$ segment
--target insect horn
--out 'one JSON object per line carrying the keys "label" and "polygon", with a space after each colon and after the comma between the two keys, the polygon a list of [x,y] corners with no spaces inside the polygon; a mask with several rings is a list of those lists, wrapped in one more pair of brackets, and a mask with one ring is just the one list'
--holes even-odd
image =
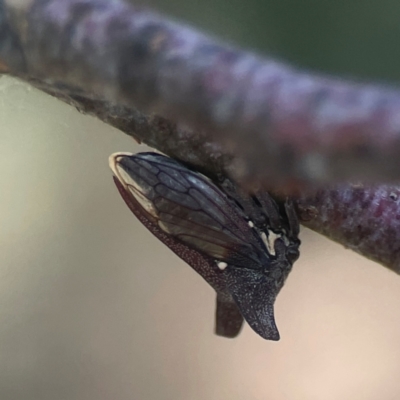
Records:
{"label": "insect horn", "polygon": [[253,330],[265,339],[269,340],[278,341],[280,337],[274,318],[274,313],[275,291],[270,287],[271,285],[265,278],[251,271],[233,267],[229,269],[229,277],[227,281],[228,288],[242,315]]}

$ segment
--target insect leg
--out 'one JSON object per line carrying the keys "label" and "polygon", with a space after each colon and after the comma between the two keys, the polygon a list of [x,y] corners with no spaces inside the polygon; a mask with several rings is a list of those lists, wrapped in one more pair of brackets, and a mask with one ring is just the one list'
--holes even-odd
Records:
{"label": "insect leg", "polygon": [[230,338],[234,338],[239,334],[243,324],[244,319],[236,304],[233,299],[230,295],[219,292],[217,292],[216,305],[215,333],[219,336]]}

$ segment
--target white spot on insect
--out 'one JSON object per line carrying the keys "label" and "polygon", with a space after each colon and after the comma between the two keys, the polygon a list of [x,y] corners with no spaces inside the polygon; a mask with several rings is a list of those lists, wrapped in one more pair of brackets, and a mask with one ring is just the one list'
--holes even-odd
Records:
{"label": "white spot on insect", "polygon": [[264,243],[267,248],[268,252],[272,255],[276,255],[275,250],[275,243],[276,239],[281,238],[281,234],[277,234],[270,230],[268,230],[268,235],[264,232],[261,233],[261,237]]}
{"label": "white spot on insect", "polygon": [[217,265],[219,269],[223,271],[224,270],[225,270],[228,265],[226,262],[217,262]]}
{"label": "white spot on insect", "polygon": [[254,223],[250,220],[248,222],[249,227],[252,228],[254,227]]}
{"label": "white spot on insect", "polygon": [[286,235],[283,235],[279,237],[283,238],[284,243],[287,247],[288,246],[290,245],[290,241]]}

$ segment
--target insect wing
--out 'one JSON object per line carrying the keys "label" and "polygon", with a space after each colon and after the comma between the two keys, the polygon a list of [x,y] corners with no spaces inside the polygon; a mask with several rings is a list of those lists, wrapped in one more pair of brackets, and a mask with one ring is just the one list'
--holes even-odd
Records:
{"label": "insect wing", "polygon": [[201,175],[186,169],[177,164],[172,164],[167,157],[152,153],[144,153],[137,155],[127,155],[122,153],[112,156],[114,164],[113,169],[115,176],[153,222],[157,224],[161,230],[217,260],[249,268],[259,268],[261,251],[251,229],[243,219],[230,204],[222,192]]}
{"label": "insect wing", "polygon": [[186,245],[165,232],[161,229],[149,208],[143,206],[143,201],[140,203],[122,183],[121,180],[114,176],[114,181],[122,197],[130,209],[135,215],[155,236],[172,250],[176,254],[186,262],[208,282],[217,292],[215,323],[215,332],[217,335],[229,338],[233,338],[238,335],[242,327],[244,319],[232,297],[226,290],[225,278],[220,270],[216,268],[214,259],[209,257]]}

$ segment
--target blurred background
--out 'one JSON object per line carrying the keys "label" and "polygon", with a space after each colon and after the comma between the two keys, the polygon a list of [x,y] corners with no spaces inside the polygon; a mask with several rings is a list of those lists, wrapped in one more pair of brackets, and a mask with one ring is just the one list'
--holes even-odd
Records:
{"label": "blurred background", "polygon": [[[281,336],[281,342],[265,342],[246,326],[239,337],[233,341],[213,335],[215,293],[206,283],[135,220],[119,196],[113,184],[107,160],[112,152],[145,150],[125,135],[18,81],[3,76],[0,84],[0,400],[99,400],[158,399],[165,400],[244,399],[303,400],[398,399],[400,395],[400,311],[400,278],[381,267],[303,228],[301,256],[276,302],[276,317]],[[388,0],[372,1],[220,0],[204,0],[198,3],[171,0],[158,4],[153,0],[153,6],[230,41],[264,53],[268,51],[281,58],[308,69],[387,82],[400,80],[400,3]]]}

